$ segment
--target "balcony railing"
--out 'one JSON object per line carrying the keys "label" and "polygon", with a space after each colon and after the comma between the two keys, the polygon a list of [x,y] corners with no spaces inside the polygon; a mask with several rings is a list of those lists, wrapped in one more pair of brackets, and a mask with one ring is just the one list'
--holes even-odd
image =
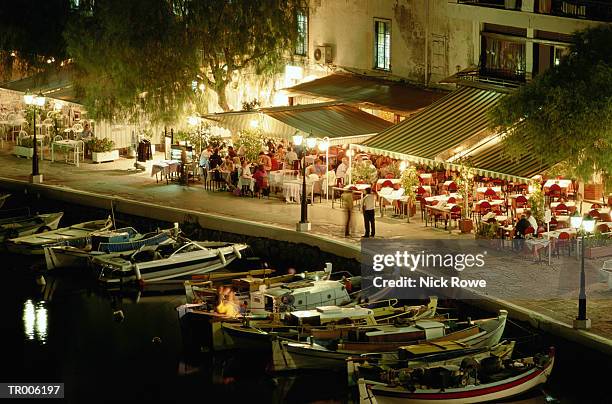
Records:
{"label": "balcony railing", "polygon": [[538,13],[547,14],[572,18],[576,18],[599,21],[612,21],[612,1],[607,2],[601,1],[566,0],[538,0],[536,3]]}
{"label": "balcony railing", "polygon": [[475,5],[485,7],[489,7],[514,10],[520,10],[520,0],[457,0],[458,3]]}

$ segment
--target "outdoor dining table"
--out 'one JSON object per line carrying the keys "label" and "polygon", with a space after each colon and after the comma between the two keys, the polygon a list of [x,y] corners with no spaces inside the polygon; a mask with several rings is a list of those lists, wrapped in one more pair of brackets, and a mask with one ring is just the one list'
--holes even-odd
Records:
{"label": "outdoor dining table", "polygon": [[492,189],[495,193],[497,195],[501,195],[502,191],[502,190],[501,186],[485,187],[487,186],[483,187],[478,187],[476,191],[476,197],[477,199],[481,199],[485,197],[485,193],[486,193],[488,189]]}
{"label": "outdoor dining table", "polygon": [[553,184],[557,184],[562,190],[566,190],[571,187],[572,183],[572,181],[568,179],[559,179],[553,180],[555,179],[548,179],[543,186],[543,190],[548,190]]}
{"label": "outdoor dining table", "polygon": [[289,179],[294,179],[296,178],[294,170],[276,170],[268,172],[269,187],[273,190],[282,189],[282,185],[286,177],[289,177]]}
{"label": "outdoor dining table", "polygon": [[83,141],[77,140],[63,139],[65,140],[59,140],[51,142],[51,161],[54,162],[54,151],[55,147],[57,147],[73,149],[75,165],[79,168],[79,146],[83,145]]}
{"label": "outdoor dining table", "polygon": [[[340,195],[352,187],[357,188],[353,190],[352,189],[353,197],[358,197],[357,201],[360,207],[362,201],[364,193],[366,189],[371,188],[370,184],[350,184],[343,187],[332,187],[332,208],[333,210],[336,198],[337,191]],[[343,202],[340,196],[340,207],[342,207]]]}
{"label": "outdoor dining table", "polygon": [[424,184],[431,185],[433,181],[433,175],[430,173],[421,173],[423,174],[419,174],[419,176],[423,181]]}
{"label": "outdoor dining table", "polygon": [[162,180],[166,177],[166,182],[168,183],[170,177],[174,174],[178,173],[180,168],[180,162],[173,160],[161,160],[163,161],[154,162],[152,165],[152,169],[151,176],[156,176],[156,182],[159,182],[158,175],[159,173]]}
{"label": "outdoor dining table", "polygon": [[[286,181],[282,183],[283,196],[286,202],[300,202],[301,198],[302,188],[303,184],[302,180],[298,178]],[[311,193],[311,202],[314,203],[314,186],[317,181],[312,181],[306,180],[307,193]]]}
{"label": "outdoor dining table", "polygon": [[576,210],[576,202],[574,201],[568,201],[564,202],[553,202],[550,205],[551,210],[554,210],[562,203],[568,208],[568,213],[573,214]]}
{"label": "outdoor dining table", "polygon": [[255,182],[254,178],[250,177],[239,176],[238,181],[238,187],[241,191],[243,187],[248,186],[250,191],[254,193],[255,186]]}
{"label": "outdoor dining table", "polygon": [[[393,205],[394,202],[399,202],[405,200],[407,201],[407,196],[404,195],[405,190],[402,188],[396,189],[398,190],[393,189],[385,188],[378,193],[379,199],[379,208],[380,206],[381,217],[384,216],[384,209],[385,201]],[[388,190],[390,191],[382,192],[384,190]]]}
{"label": "outdoor dining table", "polygon": [[378,179],[376,183],[376,190],[379,191],[384,183],[389,182],[395,187],[397,185],[401,183],[401,179],[397,179],[393,178],[395,179]]}
{"label": "outdoor dining table", "polygon": [[573,228],[560,228],[562,229],[558,229],[546,232],[541,233],[542,238],[548,239],[549,237],[558,239],[560,234],[563,233],[568,233],[571,238],[575,238],[577,235],[577,230]]}
{"label": "outdoor dining table", "polygon": [[442,207],[435,205],[427,205],[426,207],[427,213],[425,217],[425,225],[426,227],[429,221],[428,219],[429,215],[439,215],[444,217],[445,223],[445,231],[448,227],[448,222],[451,218],[451,210],[453,206],[456,206],[456,204],[447,204]]}

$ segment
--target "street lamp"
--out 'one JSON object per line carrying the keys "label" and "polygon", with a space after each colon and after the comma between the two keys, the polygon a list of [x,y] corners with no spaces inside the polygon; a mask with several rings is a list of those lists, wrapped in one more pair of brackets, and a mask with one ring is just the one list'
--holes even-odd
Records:
{"label": "street lamp", "polygon": [[572,326],[576,329],[589,329],[591,326],[591,320],[587,318],[586,313],[587,309],[585,283],[584,255],[585,249],[584,244],[585,234],[590,233],[594,230],[595,220],[589,216],[584,218],[576,212],[570,218],[570,222],[572,227],[578,230],[582,230],[580,240],[581,246],[580,250],[581,260],[580,285],[578,316],[574,321]]}
{"label": "street lamp", "polygon": [[[316,139],[311,137],[304,138],[304,137],[296,132],[293,138],[293,144],[299,149],[301,162],[302,180],[301,205],[301,218],[296,227],[299,232],[311,231],[311,225],[307,217],[306,190],[305,163],[306,147],[313,147],[316,143]],[[304,139],[306,144],[304,146]]]}
{"label": "street lamp", "polygon": [[41,94],[37,95],[27,93],[23,95],[25,104],[33,107],[33,145],[32,168],[32,172],[30,182],[35,183],[42,183],[43,177],[39,172],[38,155],[38,148],[36,134],[36,115],[38,107],[43,107],[46,101],[45,97]]}

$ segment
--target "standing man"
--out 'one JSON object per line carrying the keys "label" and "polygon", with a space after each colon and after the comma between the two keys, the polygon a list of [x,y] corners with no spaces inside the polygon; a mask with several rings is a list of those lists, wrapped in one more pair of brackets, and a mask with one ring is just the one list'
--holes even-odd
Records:
{"label": "standing man", "polygon": [[375,237],[375,196],[371,192],[371,188],[366,188],[366,194],[362,201],[362,207],[364,219],[365,233],[364,238]]}
{"label": "standing man", "polygon": [[351,228],[351,221],[353,206],[353,192],[349,189],[345,189],[341,197],[342,202],[345,207],[346,216],[345,233],[345,237],[349,237]]}

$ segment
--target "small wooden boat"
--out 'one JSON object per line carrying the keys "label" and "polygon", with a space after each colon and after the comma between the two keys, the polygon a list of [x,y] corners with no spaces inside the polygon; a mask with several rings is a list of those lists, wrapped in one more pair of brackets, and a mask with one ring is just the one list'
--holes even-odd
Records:
{"label": "small wooden boat", "polygon": [[241,258],[241,252],[249,247],[245,244],[217,242],[197,242],[185,239],[177,240],[171,238],[155,246],[145,246],[130,254],[108,254],[92,257],[93,268],[99,271],[98,280],[105,284],[115,284],[123,282],[153,282],[205,273],[223,268],[237,258]]}
{"label": "small wooden boat", "polygon": [[12,195],[8,193],[4,193],[6,194],[0,194],[0,208],[2,208],[7,199]]}
{"label": "small wooden boat", "polygon": [[460,365],[447,365],[435,367],[416,367],[390,370],[381,373],[378,380],[359,379],[358,388],[361,403],[395,404],[406,403],[418,404],[431,403],[461,404],[468,403],[495,402],[522,394],[547,381],[553,369],[555,356],[555,349],[551,347],[548,353],[515,360],[505,360],[492,356],[478,360],[473,357],[464,359]]}
{"label": "small wooden boat", "polygon": [[88,266],[93,257],[108,254],[134,252],[144,246],[151,246],[159,244],[178,234],[178,228],[174,228],[143,234],[138,233],[134,228],[129,227],[112,230],[105,230],[92,233],[87,245],[83,247],[69,246],[50,246],[44,247],[45,258],[47,269],[51,269],[63,267],[67,267]]}
{"label": "small wooden boat", "polygon": [[358,379],[378,380],[383,372],[393,369],[419,368],[427,368],[451,365],[460,365],[465,362],[466,358],[479,362],[485,358],[493,356],[503,360],[510,359],[516,345],[515,341],[506,340],[492,347],[480,348],[471,348],[464,344],[453,341],[427,342],[402,347],[404,359],[393,358],[388,360],[385,353],[364,354],[358,357],[351,357],[347,359],[347,367],[349,385],[355,385]]}
{"label": "small wooden boat", "polygon": [[32,215],[28,214],[0,219],[0,243],[8,240],[45,232],[51,230],[56,229],[63,215],[63,212],[59,212],[55,213]]}
{"label": "small wooden boat", "polygon": [[71,226],[57,229],[38,234],[29,235],[12,239],[7,244],[8,251],[20,254],[44,254],[44,247],[55,245],[68,245],[80,247],[86,246],[92,233],[99,231],[110,229],[113,225],[112,221],[109,217],[108,219],[91,221],[81,223]]}
{"label": "small wooden boat", "polygon": [[384,325],[349,327],[345,329],[339,328],[336,333],[330,337],[313,332],[308,342],[295,342],[279,339],[272,344],[274,370],[313,369],[331,368],[344,369],[347,357],[353,357],[370,352],[384,352],[395,353],[399,347],[425,341],[437,342],[442,341],[452,341],[464,344],[470,348],[489,347],[498,344],[504,331],[507,318],[507,311],[501,309],[498,317],[454,324],[450,326],[444,322],[431,320],[420,320],[406,326]]}

